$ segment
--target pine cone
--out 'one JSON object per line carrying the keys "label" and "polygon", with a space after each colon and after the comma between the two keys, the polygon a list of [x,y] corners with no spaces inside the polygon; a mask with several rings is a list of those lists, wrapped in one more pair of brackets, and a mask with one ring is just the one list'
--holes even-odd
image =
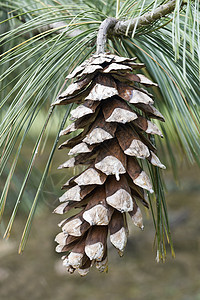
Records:
{"label": "pine cone", "polygon": [[156,134],[162,136],[162,134],[155,124],[150,122],[147,117],[164,121],[164,117],[153,105],[153,96],[140,86],[158,86],[141,74],[134,74],[133,71],[144,67],[144,64],[134,62],[136,58],[131,59],[105,53],[93,56],[75,69],[67,78],[77,78],[58,98],[54,105],[63,105],[71,103],[82,103],[71,111],[71,118],[74,122],[61,132],[60,136],[67,135],[81,128],[81,133],[63,143],[59,148],[70,148],[68,155],[75,155],[59,167],[59,169],[73,167],[80,164],[89,166],[82,173],[70,179],[63,187],[66,191],[59,199],[61,203],[54,212],[60,214],[66,213],[73,208],[79,208],[79,213],[61,222],[62,232],[57,235],[55,240],[59,244],[56,249],[57,252],[69,252],[63,259],[63,263],[71,274],[77,269],[80,275],[86,275],[93,264],[101,271],[105,271],[107,267],[107,237],[109,233],[111,243],[116,247],[121,256],[126,245],[128,232],[127,223],[127,212],[135,225],[143,229],[143,224],[141,211],[136,201],[140,201],[144,206],[148,207],[147,199],[145,191],[153,192],[151,183],[147,175],[142,169],[137,159],[146,159],[152,164],[161,168],[165,168],[156,155],[156,148],[148,139],[147,134]]}

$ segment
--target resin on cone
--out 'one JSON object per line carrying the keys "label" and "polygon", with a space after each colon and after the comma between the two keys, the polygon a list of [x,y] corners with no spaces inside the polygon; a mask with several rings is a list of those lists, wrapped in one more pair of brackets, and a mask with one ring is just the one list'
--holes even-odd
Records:
{"label": "resin on cone", "polygon": [[107,53],[94,55],[75,69],[67,78],[74,80],[52,105],[67,105],[71,103],[79,104],[71,112],[71,119],[73,123],[60,132],[60,136],[66,136],[79,129],[79,134],[67,140],[60,145],[59,149],[68,148],[68,155],[74,155],[61,165],[59,169],[69,168],[78,165],[86,166],[82,172],[69,180],[62,188],[67,190],[59,199],[61,203],[53,212],[63,214],[74,208],[78,210],[77,214],[62,221],[59,225],[63,231],[57,235],[55,240],[58,244],[56,252],[67,252],[63,259],[63,264],[71,274],[76,270],[82,276],[86,275],[94,264],[100,272],[106,271],[108,262],[107,254],[108,250],[107,243],[108,237],[121,256],[126,246],[128,234],[127,218],[129,217],[135,225],[142,229],[144,228],[141,210],[137,203],[141,202],[148,209],[146,191],[153,193],[152,185],[148,176],[141,166],[140,161],[145,159],[149,163],[161,168],[166,168],[155,154],[156,149],[149,139],[150,134],[158,135],[163,137],[158,127],[147,118],[151,118],[164,121],[162,114],[153,106],[154,102],[153,96],[144,88],[158,85],[136,71],[144,68],[144,64],[136,62],[137,58],[126,58]]}

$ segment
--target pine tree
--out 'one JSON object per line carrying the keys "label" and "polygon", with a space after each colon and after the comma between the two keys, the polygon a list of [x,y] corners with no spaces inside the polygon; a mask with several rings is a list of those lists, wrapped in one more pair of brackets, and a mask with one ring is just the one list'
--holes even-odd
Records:
{"label": "pine tree", "polygon": [[[162,180],[159,170],[153,163],[165,168],[156,155],[156,144],[162,148],[162,160],[177,175],[179,159],[199,163],[200,146],[198,142],[199,138],[199,4],[199,0],[177,1],[138,1],[133,5],[132,1],[99,1],[92,0],[84,1],[70,0],[35,2],[28,0],[20,1],[9,0],[1,2],[0,51],[1,115],[0,138],[0,173],[3,181],[0,202],[0,219],[8,202],[15,202],[3,237],[9,237],[20,203],[28,201],[32,202],[20,243],[19,252],[23,251],[27,241],[36,207],[40,199],[58,142],[59,133],[66,135],[73,131],[77,136],[64,143],[61,148],[69,147],[70,151],[74,156],[59,168],[72,167],[79,164],[87,167],[84,171],[63,186],[67,189],[66,193],[74,191],[77,197],[67,203],[66,196],[61,197],[63,204],[55,211],[62,212],[75,208],[85,211],[79,217],[85,224],[83,231],[88,232],[87,240],[82,233],[78,238],[66,237],[73,247],[71,254],[78,246],[83,255],[84,241],[93,239],[92,229],[97,227],[95,237],[101,237],[104,247],[102,260],[106,260],[106,245],[105,238],[108,230],[113,244],[115,233],[119,232],[124,237],[117,239],[123,243],[117,247],[122,255],[127,236],[126,215],[131,214],[131,218],[142,227],[141,217],[139,209],[140,202],[147,207],[149,202],[154,226],[158,261],[166,257],[165,238],[170,244],[173,252]],[[87,221],[83,217],[91,218],[91,211],[95,217],[100,206],[102,212],[101,216],[107,218],[107,225],[92,225],[93,220]],[[64,93],[59,92],[65,77],[74,67],[82,63],[70,76],[74,81]],[[101,184],[78,184],[77,181],[89,179],[88,172],[98,177]],[[73,103],[81,104],[72,113],[73,123],[62,132]],[[154,134],[162,135],[160,131],[150,119],[155,117],[161,121],[165,120],[159,111],[165,116],[166,123],[155,122],[163,132],[165,139],[154,138]],[[117,196],[120,192],[122,186],[128,202],[117,202]],[[23,147],[27,140],[29,144],[26,154],[27,161],[20,165],[20,158],[24,158]],[[44,147],[49,134],[54,141],[50,151]],[[108,32],[109,41],[105,55],[102,39]],[[35,164],[43,149],[45,165]],[[66,104],[63,110],[49,104],[57,98],[57,104]],[[66,242],[62,232],[56,239],[63,247]],[[152,178],[146,184],[138,185],[146,177],[145,172]],[[148,78],[158,83],[159,88],[147,89],[155,86]],[[90,265],[91,261],[85,255],[83,259]],[[95,263],[102,269],[105,267],[99,261]],[[98,141],[93,133],[100,132]],[[83,235],[83,244],[77,244]],[[97,48],[96,57],[90,54],[96,52],[96,36]],[[155,95],[155,108],[153,102],[154,98],[150,93]],[[145,186],[149,196],[147,202]],[[31,184],[32,189],[27,188],[27,184]],[[59,124],[56,132],[56,126],[49,125]],[[115,16],[112,20],[107,16]],[[102,198],[102,204],[97,203]],[[132,174],[133,169],[138,171]]]}

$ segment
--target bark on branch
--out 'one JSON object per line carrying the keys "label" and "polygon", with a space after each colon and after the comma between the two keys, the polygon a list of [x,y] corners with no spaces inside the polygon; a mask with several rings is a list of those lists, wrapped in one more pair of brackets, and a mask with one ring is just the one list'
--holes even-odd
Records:
{"label": "bark on branch", "polygon": [[[153,13],[151,12],[146,13],[140,17],[125,21],[116,20],[115,18],[108,18],[104,20],[100,26],[97,37],[97,54],[105,52],[104,51],[107,35],[108,34],[111,36],[127,35],[127,28],[129,34],[135,27],[137,24],[137,28],[148,25],[165,16],[169,14],[175,10],[176,4],[176,0],[172,0],[166,3],[167,4],[162,5],[155,9]],[[180,8],[187,2],[183,1],[182,1]]]}
{"label": "bark on branch", "polygon": [[[117,35],[125,35],[127,30],[127,28],[129,28],[129,32],[131,32],[137,24],[137,28],[141,27],[142,26],[148,25],[165,16],[169,14],[174,11],[176,4],[176,0],[172,0],[166,3],[167,4],[162,5],[155,9],[153,13],[151,12],[146,13],[140,17],[139,18],[135,18],[132,20],[122,21],[118,21],[113,29],[112,34]],[[183,0],[182,5],[186,3]]]}
{"label": "bark on branch", "polygon": [[113,27],[114,27],[117,22],[117,19],[113,18],[106,18],[101,24],[99,28],[98,34],[97,37],[97,43],[96,41],[97,47],[97,54],[103,53],[104,51],[105,46],[107,38],[107,34],[109,30]]}

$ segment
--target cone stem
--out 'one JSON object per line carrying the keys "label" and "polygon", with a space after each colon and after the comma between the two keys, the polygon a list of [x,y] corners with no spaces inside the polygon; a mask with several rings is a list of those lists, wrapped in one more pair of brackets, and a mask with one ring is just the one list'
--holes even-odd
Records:
{"label": "cone stem", "polygon": [[101,23],[101,24],[98,31],[97,38],[97,54],[104,53],[105,51],[105,47],[107,39],[107,34],[110,28],[114,27],[116,25],[117,21],[117,19],[110,17],[106,19]]}

